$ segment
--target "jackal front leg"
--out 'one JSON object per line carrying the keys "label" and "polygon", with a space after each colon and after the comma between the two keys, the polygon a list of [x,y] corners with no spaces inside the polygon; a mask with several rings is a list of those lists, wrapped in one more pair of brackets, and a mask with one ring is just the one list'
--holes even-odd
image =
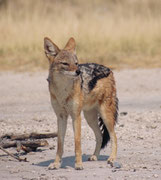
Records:
{"label": "jackal front leg", "polygon": [[[65,110],[61,109],[58,104],[57,104],[52,101],[52,105],[57,116],[57,127],[58,131],[57,144],[57,150],[56,157],[54,163],[51,163],[48,168],[51,169],[58,169],[60,167],[61,163],[62,155],[63,155],[64,143],[64,139],[66,131],[67,124],[67,120],[68,116]],[[56,104],[56,108],[55,106]]]}
{"label": "jackal front leg", "polygon": [[73,128],[74,132],[75,146],[75,169],[78,170],[82,170],[83,168],[82,161],[82,157],[81,142],[81,117],[80,115],[74,118],[72,118],[73,120]]}

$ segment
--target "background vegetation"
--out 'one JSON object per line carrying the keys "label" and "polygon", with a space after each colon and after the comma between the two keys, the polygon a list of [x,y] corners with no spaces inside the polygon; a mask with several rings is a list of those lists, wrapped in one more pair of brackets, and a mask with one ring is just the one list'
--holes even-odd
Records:
{"label": "background vegetation", "polygon": [[101,63],[113,68],[131,68],[144,67],[148,68],[157,67],[161,67],[161,0],[25,0],[0,0],[0,70],[30,70],[47,69],[48,63],[44,55],[43,46],[43,38],[46,36],[50,37],[61,49],[63,47],[71,35],[76,39],[77,45],[77,54],[80,62],[94,62]]}

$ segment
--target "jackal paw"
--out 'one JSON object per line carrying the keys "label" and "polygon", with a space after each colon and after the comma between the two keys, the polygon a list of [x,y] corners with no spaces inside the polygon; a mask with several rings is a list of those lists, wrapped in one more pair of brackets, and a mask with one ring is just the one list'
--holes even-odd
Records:
{"label": "jackal paw", "polygon": [[89,157],[88,160],[89,161],[97,161],[97,156],[95,155],[93,155]]}
{"label": "jackal paw", "polygon": [[111,165],[112,168],[114,163],[114,162],[116,158],[111,156],[110,156],[107,161],[107,163]]}
{"label": "jackal paw", "polygon": [[75,163],[75,169],[78,170],[83,170],[83,166],[82,163]]}
{"label": "jackal paw", "polygon": [[60,163],[54,163],[56,162],[52,163],[48,166],[49,171],[50,170],[54,170],[55,168],[55,170],[60,168]]}

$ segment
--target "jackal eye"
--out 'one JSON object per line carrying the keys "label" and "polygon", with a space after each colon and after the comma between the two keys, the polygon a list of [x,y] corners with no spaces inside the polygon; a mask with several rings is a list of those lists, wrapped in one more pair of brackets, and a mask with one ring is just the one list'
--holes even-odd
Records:
{"label": "jackal eye", "polygon": [[65,62],[60,63],[64,65],[66,66],[69,66],[69,64]]}
{"label": "jackal eye", "polygon": [[77,66],[78,64],[76,61],[75,65]]}

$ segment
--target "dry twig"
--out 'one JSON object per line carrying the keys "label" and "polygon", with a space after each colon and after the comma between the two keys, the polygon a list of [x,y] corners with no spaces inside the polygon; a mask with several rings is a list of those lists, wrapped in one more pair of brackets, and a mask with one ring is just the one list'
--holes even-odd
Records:
{"label": "dry twig", "polygon": [[0,145],[0,149],[7,154],[13,158],[19,161],[22,161],[27,162],[27,159],[25,158],[23,159],[19,157],[14,155],[11,153],[10,153],[1,146]]}

